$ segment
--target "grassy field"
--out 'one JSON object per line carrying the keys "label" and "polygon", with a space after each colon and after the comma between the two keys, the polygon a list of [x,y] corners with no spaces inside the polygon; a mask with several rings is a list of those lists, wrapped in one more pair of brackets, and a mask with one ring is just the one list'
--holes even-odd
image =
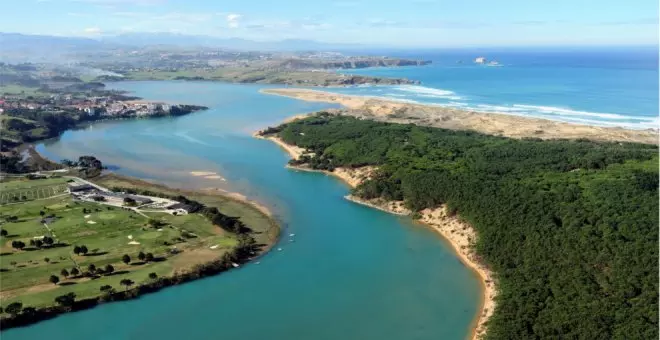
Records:
{"label": "grassy field", "polygon": [[0,94],[9,95],[30,95],[34,96],[35,95],[43,95],[45,94],[35,87],[29,87],[18,85],[11,84],[7,85],[0,85]]}
{"label": "grassy field", "polygon": [[67,179],[61,178],[49,178],[51,179],[35,180],[19,179],[3,180],[0,184],[0,205],[25,201],[39,200],[66,193],[66,185]]}
{"label": "grassy field", "polygon": [[208,206],[216,207],[223,213],[232,216],[239,216],[243,222],[254,231],[253,236],[258,243],[270,245],[276,241],[279,233],[279,228],[272,218],[257,209],[252,205],[240,200],[219,193],[179,190],[165,187],[138,180],[111,174],[99,177],[93,180],[96,183],[107,188],[118,187],[154,190],[166,193],[170,195],[183,195],[191,199],[196,200]]}
{"label": "grassy field", "polygon": [[[218,258],[237,244],[235,236],[213,225],[202,215],[173,216],[165,213],[148,213],[146,217],[130,210],[85,202],[73,201],[68,195],[0,206],[1,227],[9,233],[0,240],[0,264],[2,285],[0,289],[0,303],[3,307],[12,302],[21,301],[24,306],[40,307],[54,305],[54,298],[73,291],[79,299],[101,295],[100,286],[109,285],[118,290],[125,289],[120,284],[121,279],[131,279],[136,285],[149,280],[149,273],[166,276]],[[256,237],[260,242],[267,242],[277,228],[269,218],[250,205],[221,196],[205,195],[190,197],[219,208],[223,213],[239,217],[257,232]],[[2,184],[4,189],[23,192],[31,192],[38,197],[44,189],[62,185],[56,178],[47,180],[13,181]],[[94,278],[84,277],[64,277],[61,273],[62,269],[70,271],[75,267],[84,273],[92,263],[97,269],[111,265],[115,268],[112,274],[98,275]],[[150,186],[143,182],[133,182],[110,176],[98,181],[103,185],[137,186],[154,191],[167,191],[167,188]],[[29,240],[51,235],[60,245],[39,248],[30,245]],[[152,253],[157,260],[148,262],[138,260],[138,252]],[[75,245],[85,245],[89,251],[85,256],[72,253]],[[13,249],[12,242],[19,240],[28,245],[22,250]],[[150,218],[161,221],[161,227],[152,227],[147,223]],[[60,280],[59,284],[49,283],[50,275],[57,275]],[[129,255],[131,259],[128,265],[121,261],[124,254]],[[42,223],[42,218],[54,215],[53,219]],[[174,248],[181,252],[172,254]]]}
{"label": "grassy field", "polygon": [[[138,71],[127,74],[127,79],[136,80],[165,80],[188,79],[199,78],[199,79],[231,82],[238,83],[284,84],[290,84],[302,86],[322,86],[341,85],[346,77],[337,73],[321,71],[317,72],[274,69],[267,69],[252,67],[243,67],[239,68],[192,69],[173,71],[164,71],[160,70],[146,71]],[[391,79],[363,76],[365,82],[375,83],[380,82],[387,83]]]}

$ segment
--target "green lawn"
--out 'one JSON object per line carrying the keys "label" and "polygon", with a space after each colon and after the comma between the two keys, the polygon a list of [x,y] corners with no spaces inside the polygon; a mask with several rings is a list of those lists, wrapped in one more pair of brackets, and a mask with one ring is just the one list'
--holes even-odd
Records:
{"label": "green lawn", "polygon": [[67,183],[68,179],[57,177],[40,180],[13,179],[0,182],[0,204],[14,203],[22,201],[45,199],[46,198],[66,193]]}
{"label": "green lawn", "polygon": [[[129,210],[86,202],[75,202],[68,195],[45,199],[0,206],[0,222],[9,235],[0,239],[0,264],[1,272],[0,303],[3,307],[14,301],[21,301],[24,306],[42,307],[54,304],[54,297],[73,291],[79,299],[100,295],[100,286],[110,285],[119,290],[123,289],[119,283],[121,279],[129,278],[138,284],[148,279],[148,275],[153,272],[162,277],[217,258],[235,246],[236,240],[233,234],[226,233],[198,213],[184,216],[174,216],[164,213],[148,213],[148,217],[162,221],[162,227],[154,228],[147,225],[148,218]],[[95,278],[66,278],[59,274],[63,268],[69,271],[75,267],[85,270],[93,263],[98,269],[110,264],[116,269],[114,275]],[[58,185],[56,178],[46,180],[16,181],[2,183],[4,189],[27,191]],[[38,249],[29,245],[29,240],[51,234],[62,246]],[[136,257],[140,251],[153,254],[159,261],[144,264]],[[90,252],[85,256],[73,254],[73,245],[85,245]],[[45,216],[53,214],[57,217],[46,227],[42,222],[42,210]],[[24,250],[13,249],[11,243],[17,239],[28,245]],[[57,286],[49,282],[50,275],[59,275],[60,282]],[[125,253],[133,260],[127,265],[121,261]],[[6,222],[8,216],[18,216],[17,222]],[[174,247],[182,252],[175,255],[170,254]],[[195,235],[186,237],[182,231]]]}
{"label": "green lawn", "polygon": [[191,199],[196,200],[208,206],[216,207],[223,213],[227,215],[240,217],[241,221],[254,231],[253,236],[258,243],[263,244],[271,244],[275,242],[279,233],[279,229],[275,222],[268,216],[258,210],[253,206],[242,201],[220,194],[172,189],[142,181],[110,174],[92,180],[99,185],[109,188],[115,187],[156,189],[171,195],[183,195]]}

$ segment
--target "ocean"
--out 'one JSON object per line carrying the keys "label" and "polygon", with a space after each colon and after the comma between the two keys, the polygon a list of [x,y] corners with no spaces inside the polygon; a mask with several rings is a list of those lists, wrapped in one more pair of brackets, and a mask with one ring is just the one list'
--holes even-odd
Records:
{"label": "ocean", "polygon": [[[588,48],[485,49],[477,50],[377,51],[376,53],[398,57],[431,60],[433,64],[421,67],[374,68],[349,71],[353,73],[375,76],[405,78],[422,81],[421,86],[398,86],[358,87],[329,89],[333,92],[386,98],[406,102],[439,105],[469,110],[535,117],[582,124],[602,126],[618,126],[637,129],[658,128],[658,47],[618,47],[614,48]],[[478,57],[484,57],[488,60],[497,61],[497,66],[481,65],[473,62]]]}

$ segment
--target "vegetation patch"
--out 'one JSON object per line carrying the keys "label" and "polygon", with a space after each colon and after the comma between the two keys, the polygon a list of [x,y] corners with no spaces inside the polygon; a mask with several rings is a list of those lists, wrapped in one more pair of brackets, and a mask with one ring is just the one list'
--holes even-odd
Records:
{"label": "vegetation patch", "polygon": [[470,132],[361,120],[350,117],[320,114],[266,130],[265,134],[277,134],[284,142],[308,149],[310,155],[302,161],[314,169],[331,170],[340,167],[378,166],[379,172],[356,188],[353,194],[365,199],[403,200],[410,209],[417,211],[445,204],[473,226],[479,234],[475,249],[495,273],[498,283],[497,309],[489,322],[487,339],[563,338],[619,338],[652,339],[658,337],[658,148],[654,145],[567,140],[511,139]]}

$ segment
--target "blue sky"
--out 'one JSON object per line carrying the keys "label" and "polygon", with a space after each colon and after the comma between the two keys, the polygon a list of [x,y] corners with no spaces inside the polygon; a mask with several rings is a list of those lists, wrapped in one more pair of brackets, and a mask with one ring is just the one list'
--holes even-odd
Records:
{"label": "blue sky", "polygon": [[233,0],[3,0],[3,17],[0,21],[0,32],[96,37],[134,32],[165,32],[223,37],[238,37],[256,40],[309,39],[328,42],[361,43],[389,46],[443,47],[450,46],[594,45],[658,44],[658,0],[554,0],[550,1],[518,0]]}

